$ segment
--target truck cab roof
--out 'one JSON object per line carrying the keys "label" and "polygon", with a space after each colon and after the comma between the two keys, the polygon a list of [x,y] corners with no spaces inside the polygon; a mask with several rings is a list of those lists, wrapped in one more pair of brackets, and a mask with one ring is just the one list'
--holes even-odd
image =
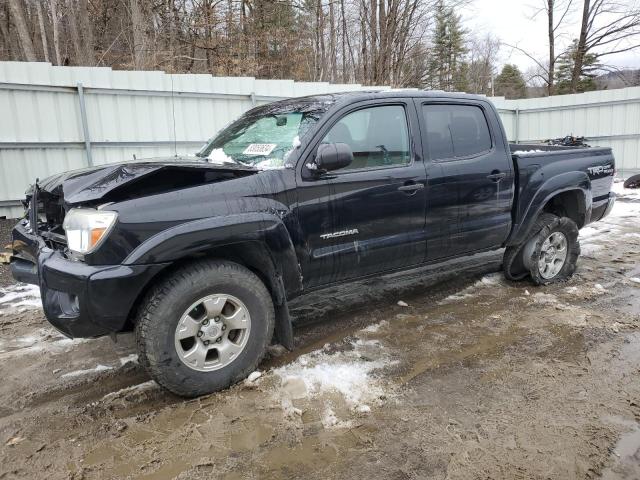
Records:
{"label": "truck cab roof", "polygon": [[487,98],[483,96],[458,92],[447,92],[440,90],[425,90],[407,89],[387,90],[374,89],[370,90],[352,91],[321,94],[299,97],[277,101],[269,105],[285,106],[303,103],[312,104],[331,104],[336,107],[360,101],[372,100],[381,99],[379,100],[398,98],[422,98],[426,99],[435,98],[442,98],[460,100],[467,100],[489,102]]}

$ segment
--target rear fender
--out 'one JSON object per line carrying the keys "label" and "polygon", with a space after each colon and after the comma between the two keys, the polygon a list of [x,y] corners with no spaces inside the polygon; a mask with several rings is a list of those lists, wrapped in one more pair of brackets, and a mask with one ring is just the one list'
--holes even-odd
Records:
{"label": "rear fender", "polygon": [[[515,225],[509,238],[506,243],[507,246],[517,245],[526,241],[536,220],[545,207],[553,198],[562,193],[570,191],[579,191],[582,195],[585,220],[588,221],[592,206],[591,182],[587,174],[583,172],[574,171],[557,175],[545,181],[538,187],[536,192],[520,217],[521,220]],[[529,182],[529,188],[535,188],[536,182]],[[520,194],[519,198],[523,199],[527,197],[526,193]],[[522,206],[518,209],[522,212]]]}

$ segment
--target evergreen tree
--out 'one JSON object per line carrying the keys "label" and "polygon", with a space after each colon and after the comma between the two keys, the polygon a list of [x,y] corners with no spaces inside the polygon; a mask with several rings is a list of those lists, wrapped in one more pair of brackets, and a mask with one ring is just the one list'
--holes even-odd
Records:
{"label": "evergreen tree", "polygon": [[458,92],[469,92],[469,70],[470,66],[468,62],[462,60],[459,61],[454,75],[453,84],[453,89]]}
{"label": "evergreen tree", "polygon": [[[563,94],[571,93],[572,89],[572,76],[576,60],[578,43],[575,39],[571,46],[559,59],[556,71],[556,93]],[[597,86],[595,79],[601,67],[598,61],[598,55],[593,53],[588,53],[583,56],[581,72],[577,85],[577,93],[579,93],[596,90]]]}
{"label": "evergreen tree", "polygon": [[516,65],[506,64],[499,75],[495,78],[495,94],[499,96],[503,96],[509,99],[513,99],[524,98],[526,94],[526,84],[522,74]]}
{"label": "evergreen tree", "polygon": [[457,89],[459,85],[464,85],[465,81],[461,81],[460,75],[464,74],[463,57],[466,53],[465,38],[468,32],[462,27],[460,15],[455,14],[453,8],[446,5],[445,0],[440,0],[436,6],[435,21],[436,19],[431,58],[429,65],[429,83],[431,87],[447,91]]}

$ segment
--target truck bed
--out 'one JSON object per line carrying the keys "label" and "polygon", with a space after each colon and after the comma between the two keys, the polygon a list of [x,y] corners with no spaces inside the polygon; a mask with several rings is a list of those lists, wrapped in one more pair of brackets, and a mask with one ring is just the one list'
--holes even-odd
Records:
{"label": "truck bed", "polygon": [[513,207],[513,215],[516,223],[527,217],[528,209],[544,204],[546,192],[550,195],[558,193],[559,184],[573,184],[575,188],[591,192],[591,197],[587,203],[586,208],[592,207],[593,213],[586,220],[585,224],[600,218],[608,201],[615,171],[615,163],[611,148],[607,147],[570,147],[533,144],[509,144],[515,170],[516,194]]}

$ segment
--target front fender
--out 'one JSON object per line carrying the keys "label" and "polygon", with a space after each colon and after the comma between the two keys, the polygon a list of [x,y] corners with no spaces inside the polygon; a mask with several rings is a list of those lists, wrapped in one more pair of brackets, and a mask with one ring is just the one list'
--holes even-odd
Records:
{"label": "front fender", "polygon": [[261,272],[269,277],[270,282],[280,278],[284,292],[277,292],[285,295],[298,293],[303,288],[296,255],[289,233],[279,216],[265,212],[257,212],[204,218],[177,225],[154,235],[136,248],[124,261],[124,265],[163,263],[173,262],[186,258],[208,253],[221,247],[233,248],[244,245],[251,246],[258,245],[260,250],[271,258],[261,260],[271,264],[268,272]]}
{"label": "front fender", "polygon": [[579,171],[575,171],[558,174],[546,180],[544,178],[544,170],[535,173],[519,194],[518,211],[515,217],[520,220],[515,224],[506,245],[517,245],[523,242],[528,238],[530,231],[539,215],[550,200],[559,194],[569,191],[581,191],[586,218],[588,220],[592,205],[591,182],[587,174]]}

